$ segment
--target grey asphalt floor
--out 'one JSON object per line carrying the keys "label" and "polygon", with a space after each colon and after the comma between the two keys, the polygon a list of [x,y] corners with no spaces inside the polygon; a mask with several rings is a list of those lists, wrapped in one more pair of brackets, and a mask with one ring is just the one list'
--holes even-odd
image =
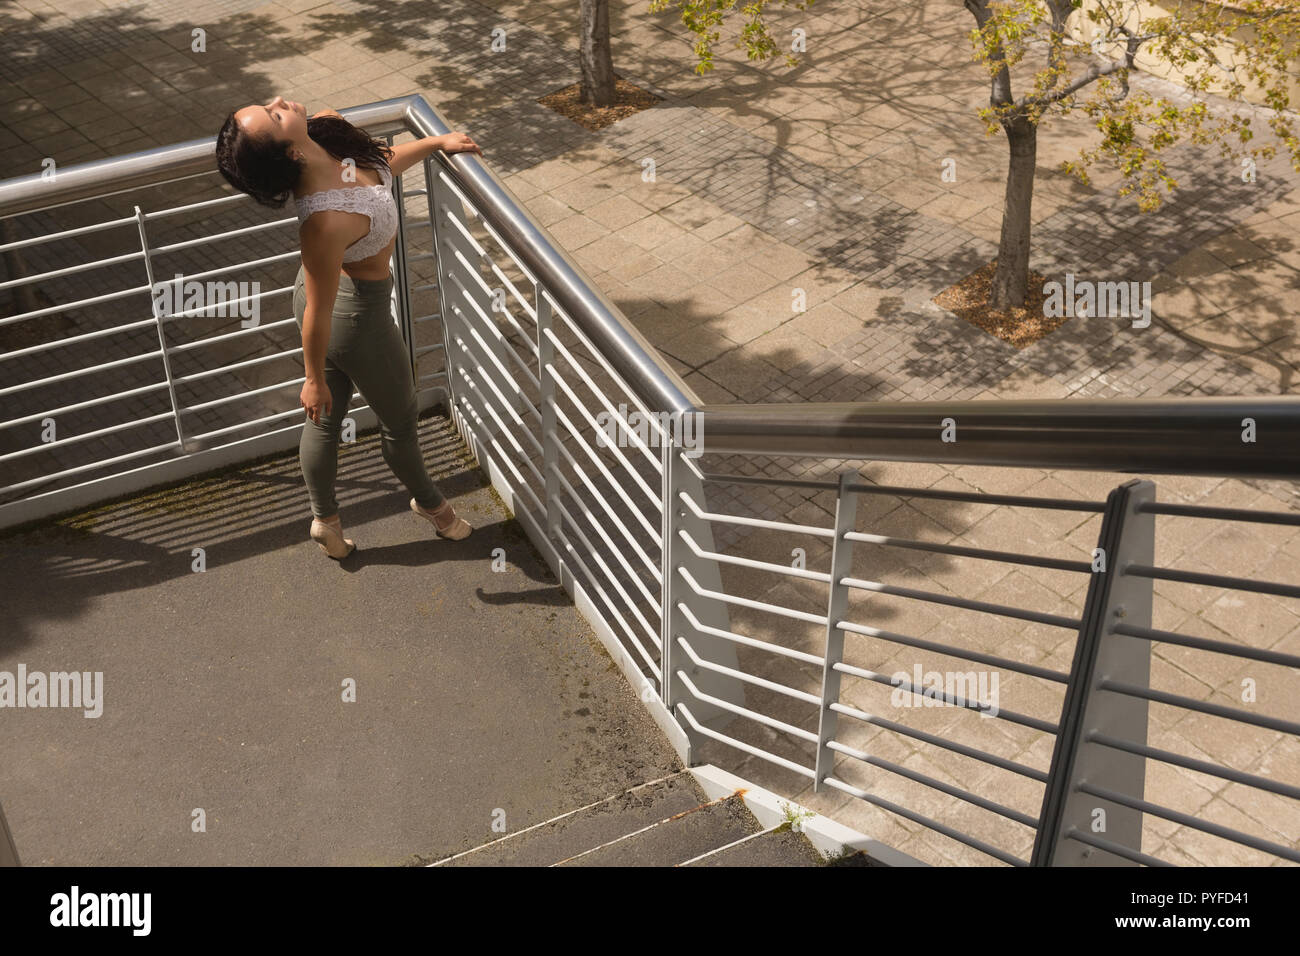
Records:
{"label": "grey asphalt floor", "polygon": [[[463,543],[443,540],[406,506],[408,497],[382,461],[376,431],[343,448],[338,486],[343,526],[360,550],[337,565],[307,538],[310,514],[295,451],[153,493],[145,493],[0,538],[0,670],[103,672],[102,716],[66,708],[6,709],[0,714],[0,799],[24,864],[320,864],[389,865],[445,857],[496,838],[493,822],[515,831],[681,768],[679,760],[632,690],[439,412],[422,421],[422,445],[436,482],[477,530]],[[202,548],[206,570],[194,571],[195,548]],[[355,681],[355,702],[344,701],[346,681]]]}

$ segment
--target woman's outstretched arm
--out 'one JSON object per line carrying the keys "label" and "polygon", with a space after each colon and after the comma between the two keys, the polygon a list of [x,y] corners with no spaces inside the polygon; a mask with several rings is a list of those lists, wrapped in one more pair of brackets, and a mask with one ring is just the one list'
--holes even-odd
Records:
{"label": "woman's outstretched arm", "polygon": [[395,177],[440,149],[449,153],[468,151],[482,154],[480,147],[465,133],[453,132],[442,136],[428,137],[392,146],[394,154],[389,163],[390,168]]}
{"label": "woman's outstretched arm", "polygon": [[[397,144],[392,147],[393,155],[389,163],[390,170],[395,177],[440,149],[449,153],[468,151],[481,153],[480,147],[465,133],[453,132],[442,136],[426,137],[407,143]],[[312,118],[320,116],[331,116],[343,118],[337,111],[327,108],[314,113]]]}

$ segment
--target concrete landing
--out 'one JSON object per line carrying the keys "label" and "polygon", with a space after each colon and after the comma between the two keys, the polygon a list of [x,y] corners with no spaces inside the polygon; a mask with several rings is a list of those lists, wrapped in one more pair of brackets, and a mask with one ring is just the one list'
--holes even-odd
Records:
{"label": "concrete landing", "polygon": [[[311,517],[296,452],[99,507],[92,511],[0,537],[0,670],[103,672],[102,717],[67,708],[0,708],[0,799],[24,865],[227,864],[397,864],[445,857],[497,838],[494,819],[515,831],[681,769],[677,756],[439,412],[422,422],[422,444],[435,481],[477,530],[463,543],[437,539],[382,460],[377,433],[365,434],[341,452],[338,487],[343,526],[360,550],[338,565],[307,537]],[[343,700],[347,681],[355,681],[355,703]],[[207,832],[194,832],[200,810]],[[200,547],[206,570],[194,570]]]}

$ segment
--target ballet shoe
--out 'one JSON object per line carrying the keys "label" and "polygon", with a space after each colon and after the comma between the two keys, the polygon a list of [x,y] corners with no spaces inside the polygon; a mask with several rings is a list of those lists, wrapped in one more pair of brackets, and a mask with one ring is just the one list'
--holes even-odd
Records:
{"label": "ballet shoe", "polygon": [[310,532],[310,536],[328,556],[336,560],[341,560],[356,551],[355,541],[343,537],[341,529],[341,521],[337,523],[323,521],[318,518],[313,518]]}
{"label": "ballet shoe", "polygon": [[439,508],[432,511],[427,510],[419,506],[416,500],[412,498],[409,503],[412,510],[432,523],[438,536],[454,540],[462,540],[470,535],[473,527],[466,521],[456,515],[449,501],[445,501]]}

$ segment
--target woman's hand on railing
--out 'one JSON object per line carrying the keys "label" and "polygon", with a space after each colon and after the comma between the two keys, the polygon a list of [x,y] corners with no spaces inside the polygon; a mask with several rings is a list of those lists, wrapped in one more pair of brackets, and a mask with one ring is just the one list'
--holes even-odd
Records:
{"label": "woman's hand on railing", "polygon": [[439,137],[439,148],[448,153],[465,152],[474,152],[482,154],[482,150],[467,134],[459,132],[452,132]]}

